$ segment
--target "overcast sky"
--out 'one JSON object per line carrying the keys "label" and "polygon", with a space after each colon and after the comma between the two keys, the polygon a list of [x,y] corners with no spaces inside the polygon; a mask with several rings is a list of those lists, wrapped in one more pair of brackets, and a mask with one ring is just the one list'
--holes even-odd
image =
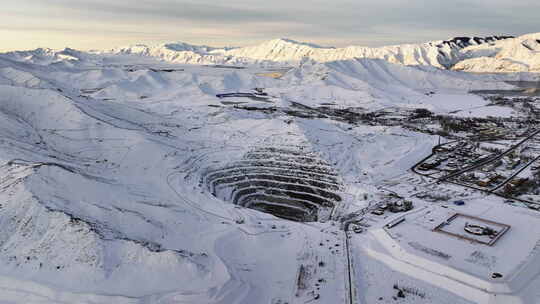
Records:
{"label": "overcast sky", "polygon": [[354,45],[377,46],[392,44],[421,42],[463,35],[478,35],[507,34],[516,35],[540,31],[540,0],[532,0],[331,0],[100,0],[3,0],[0,16],[0,50],[29,49],[40,47],[62,48],[67,46],[79,49],[101,49],[138,43],[156,43],[178,41],[215,46],[240,46],[256,44],[266,40],[283,37],[325,45],[340,46]]}

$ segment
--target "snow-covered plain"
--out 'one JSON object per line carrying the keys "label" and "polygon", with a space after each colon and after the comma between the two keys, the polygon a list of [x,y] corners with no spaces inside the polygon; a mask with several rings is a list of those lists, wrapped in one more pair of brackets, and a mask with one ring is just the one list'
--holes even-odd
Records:
{"label": "snow-covered plain", "polygon": [[[256,47],[221,49],[176,43],[155,47],[137,46],[106,51],[83,52],[70,49],[58,51],[48,49],[0,54],[0,303],[304,303],[317,300],[322,303],[392,303],[392,284],[399,281],[425,290],[429,296],[409,303],[473,303],[475,298],[459,294],[454,286],[430,282],[431,276],[408,274],[381,255],[379,259],[371,257],[380,249],[376,235],[351,239],[354,271],[351,280],[343,230],[338,221],[299,223],[235,205],[214,196],[204,182],[207,173],[244,160],[249,153],[263,148],[290,150],[294,153],[308,153],[338,173],[340,201],[335,204],[336,218],[366,207],[383,182],[401,175],[430,152],[438,138],[397,126],[356,125],[322,116],[317,119],[268,109],[272,107],[287,109],[327,107],[370,111],[425,108],[435,113],[478,117],[515,115],[509,108],[489,106],[481,97],[468,93],[472,90],[508,90],[517,88],[504,81],[537,80],[538,74],[471,74],[447,69],[487,71],[483,69],[455,68],[462,55],[491,57],[491,48],[513,47],[514,39],[494,39],[441,42],[373,49],[354,47],[342,49],[324,48],[288,40],[274,40]],[[505,51],[506,57],[524,58],[533,73],[538,55],[534,45],[529,53]],[[487,295],[485,303],[528,303],[538,299],[528,287],[526,296],[511,294],[511,302],[499,302]],[[216,94],[254,92],[256,88],[265,92],[264,98],[233,97],[220,99]],[[279,77],[264,76],[279,71]]]}

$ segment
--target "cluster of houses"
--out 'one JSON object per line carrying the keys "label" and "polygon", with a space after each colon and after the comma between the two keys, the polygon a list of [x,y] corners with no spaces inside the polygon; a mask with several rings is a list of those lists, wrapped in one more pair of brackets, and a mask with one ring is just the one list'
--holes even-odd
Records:
{"label": "cluster of houses", "polygon": [[513,194],[518,187],[522,185],[530,179],[527,178],[514,178],[507,183],[506,183],[503,189],[504,193],[508,195]]}
{"label": "cluster of houses", "polygon": [[479,123],[472,129],[476,135],[481,139],[496,139],[507,138],[505,139],[515,138],[514,132],[510,132],[509,133],[510,129],[500,126],[493,122],[487,122],[483,123]]}
{"label": "cluster of houses", "polygon": [[[532,138],[525,143],[508,150],[514,142],[510,141],[496,142],[478,142],[470,140],[460,140],[436,146],[433,150],[433,154],[415,167],[417,173],[437,179],[448,176],[450,181],[468,187],[492,192],[522,202],[530,208],[540,210],[540,170],[540,160],[531,164],[534,159],[540,155],[540,139]],[[374,212],[383,214],[382,209]]]}
{"label": "cluster of houses", "polygon": [[[490,187],[507,180],[511,172],[519,167],[519,166],[525,162],[520,158],[519,153],[509,153],[509,154],[500,159],[498,159],[483,166],[478,170],[463,174],[460,178],[461,181],[468,182],[472,182],[478,186],[483,187]],[[508,186],[505,190],[511,190],[516,187],[527,181],[527,178],[515,178],[509,181]]]}
{"label": "cluster of houses", "polygon": [[505,177],[495,172],[486,173],[484,172],[470,172],[462,175],[459,179],[460,181],[469,183],[473,183],[481,187],[488,187],[500,182],[504,181]]}
{"label": "cluster of houses", "polygon": [[478,146],[468,141],[462,141],[444,145],[440,145],[434,148],[433,152],[436,153],[431,159],[425,161],[416,168],[422,171],[427,171],[437,169],[447,171],[453,171],[464,165],[472,164],[472,163],[480,161],[488,157],[488,155],[483,155],[476,152]]}

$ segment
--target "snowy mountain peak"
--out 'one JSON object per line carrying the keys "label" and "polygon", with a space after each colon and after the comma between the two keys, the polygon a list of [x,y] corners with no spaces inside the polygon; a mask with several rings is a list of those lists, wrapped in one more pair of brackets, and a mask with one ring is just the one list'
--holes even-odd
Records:
{"label": "snowy mountain peak", "polygon": [[472,45],[462,50],[462,60],[456,63],[452,68],[456,70],[471,72],[536,72],[540,71],[540,33],[534,33],[513,38],[509,38],[486,44]]}
{"label": "snowy mountain peak", "polygon": [[515,38],[514,36],[489,36],[485,37],[455,37],[444,41],[440,44],[442,45],[446,44],[447,45],[456,46],[462,48],[464,48],[473,45],[478,45],[486,43],[493,43],[497,41],[508,39]]}
{"label": "snowy mountain peak", "polygon": [[80,60],[80,58],[85,56],[85,52],[75,50],[70,48],[66,48],[62,50],[57,49],[45,48],[36,48],[38,49],[23,51],[16,51],[4,53],[2,57],[12,60],[17,61],[26,62],[44,65],[47,65],[60,62],[76,61]]}
{"label": "snowy mountain peak", "polygon": [[270,40],[261,44],[261,45],[286,46],[290,46],[288,47],[295,46],[304,46],[312,48],[331,48],[333,49],[335,47],[325,47],[315,44],[306,42],[302,42],[287,38],[278,38],[280,39],[276,39]]}
{"label": "snowy mountain peak", "polygon": [[155,44],[136,44],[112,49],[110,52],[114,53],[146,55],[166,52],[170,53],[171,52],[189,52],[204,55],[208,54],[214,51],[226,51],[234,48],[230,47],[220,48],[212,47],[205,45],[197,45],[179,41],[175,42],[170,42]]}
{"label": "snowy mountain peak", "polygon": [[201,46],[186,43],[184,42],[176,42],[172,43],[166,43],[161,45],[161,47],[163,47],[173,51],[189,51],[197,53],[207,53],[213,50],[216,50],[217,48],[212,47],[204,45],[199,45]]}
{"label": "snowy mountain peak", "polygon": [[171,52],[183,52],[206,53],[214,49],[216,49],[208,46],[200,46],[187,43],[183,42],[168,42],[170,43],[153,44],[155,45],[147,44],[137,44],[116,48],[115,48],[110,51],[114,53],[133,54],[144,54],[155,53],[156,50]]}

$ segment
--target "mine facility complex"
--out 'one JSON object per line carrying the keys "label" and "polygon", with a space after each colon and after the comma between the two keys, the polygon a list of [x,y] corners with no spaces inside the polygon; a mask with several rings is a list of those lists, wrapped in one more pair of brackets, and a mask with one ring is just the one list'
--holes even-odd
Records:
{"label": "mine facility complex", "polygon": [[521,202],[534,209],[540,205],[540,197],[537,188],[540,181],[540,134],[540,130],[530,129],[528,131],[516,136],[512,141],[506,138],[493,141],[461,140],[453,141],[435,146],[431,155],[422,160],[412,168],[413,172],[433,180],[439,183],[446,182],[502,196],[512,201]]}

